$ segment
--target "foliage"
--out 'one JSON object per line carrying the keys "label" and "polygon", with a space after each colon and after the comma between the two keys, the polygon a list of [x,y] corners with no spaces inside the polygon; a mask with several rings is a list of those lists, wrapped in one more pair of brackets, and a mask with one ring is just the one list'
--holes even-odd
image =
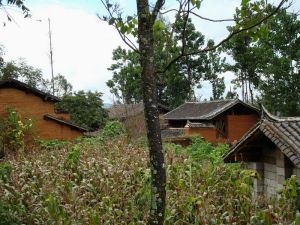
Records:
{"label": "foliage", "polygon": [[32,87],[37,88],[41,85],[43,84],[43,75],[41,70],[28,65],[24,59],[20,59],[18,62],[12,61],[8,62],[4,62],[2,66],[0,68],[0,79],[5,80],[12,79],[16,79],[21,81],[27,84]]}
{"label": "foliage", "polygon": [[89,91],[87,92],[83,91],[79,91],[74,93],[71,95],[65,95],[60,102],[56,104],[56,110],[61,111],[59,110],[66,111],[70,114],[70,119],[75,123],[91,130],[95,130],[101,127],[105,124],[107,113],[105,109],[103,109],[103,101],[101,98],[103,93],[97,92],[93,92]]}
{"label": "foliage", "polygon": [[[108,139],[104,142],[96,138],[83,139],[75,144],[70,150],[65,148],[46,151],[34,152],[18,159],[13,159],[0,166],[0,174],[8,174],[5,179],[0,179],[0,224],[106,224],[108,220],[110,224],[146,224],[150,203],[150,171],[147,167],[148,155],[143,147],[126,143],[122,137],[112,140]],[[199,139],[195,138],[192,145],[187,148],[168,143],[165,147],[168,180],[167,189],[168,194],[165,224],[272,224],[291,224],[295,218],[295,192],[298,188],[294,177],[288,180],[279,197],[268,200],[255,201],[252,196],[252,181],[253,171],[247,170],[241,170],[239,164],[223,164],[221,155],[228,149],[225,145],[214,146]]]}
{"label": "foliage", "polygon": [[[5,62],[1,56],[0,58],[0,80],[16,79],[21,81],[32,87],[43,90],[47,93],[53,94],[52,85],[52,80],[44,79],[42,71],[39,69],[29,65],[27,63],[23,58],[16,62],[14,61]],[[56,76],[54,76],[54,95],[60,97],[67,94],[70,94],[72,90],[72,86],[63,75],[59,74]],[[4,54],[0,48],[0,55]]]}
{"label": "foliage", "polygon": [[142,100],[141,85],[140,74],[139,57],[135,52],[118,47],[118,48],[113,50],[113,59],[115,62],[107,69],[113,71],[113,76],[111,80],[107,81],[107,85],[110,89],[111,93],[113,93],[118,99],[122,99],[126,104],[141,102]]}
{"label": "foliage", "polygon": [[65,162],[65,168],[73,170],[76,170],[78,168],[81,152],[81,146],[79,145],[74,145],[72,149],[69,153]]}
{"label": "foliage", "polygon": [[110,121],[108,122],[107,122],[101,133],[102,137],[106,138],[110,138],[113,139],[118,137],[122,134],[124,133],[124,129],[123,124],[118,121]]}
{"label": "foliage", "polygon": [[[11,5],[15,6],[21,10],[22,10],[24,17],[25,18],[30,17],[30,13],[29,12],[30,10],[25,6],[24,1],[26,0],[6,0],[7,5]],[[3,10],[5,14],[6,12],[7,19],[8,21],[12,21],[13,19],[9,13],[7,13],[7,12],[4,5],[3,4],[4,0],[0,0],[0,6],[1,10]],[[6,25],[5,21],[4,23],[4,27]]]}
{"label": "foliage", "polygon": [[67,141],[57,140],[39,140],[39,143],[40,149],[47,150],[61,149],[65,147],[69,144]]}
{"label": "foliage", "polygon": [[28,119],[23,119],[20,115],[15,109],[11,108],[7,108],[6,111],[7,116],[0,117],[0,156],[4,156],[10,152],[16,153],[19,149],[24,149],[27,140],[28,141],[32,141],[33,123],[33,122],[30,118]]}
{"label": "foliage", "polygon": [[2,182],[7,182],[10,177],[11,171],[12,173],[12,168],[10,164],[6,163],[0,163],[0,180],[4,181]]}
{"label": "foliage", "polygon": [[[239,86],[243,87],[243,91],[242,96],[244,100],[254,102],[254,89],[260,93],[259,99],[267,108],[275,114],[279,113],[283,116],[296,116],[300,114],[299,92],[300,84],[299,73],[300,57],[298,49],[300,44],[298,34],[300,31],[300,22],[295,13],[289,13],[286,9],[282,9],[273,18],[269,20],[263,28],[263,32],[258,36],[250,36],[244,33],[238,35],[231,39],[227,46],[230,54],[236,62],[229,68],[235,72],[236,76],[235,83]],[[275,9],[269,5],[267,7],[270,11]],[[247,11],[247,16],[251,13]],[[229,28],[234,30],[234,27]]]}
{"label": "foliage", "polygon": [[[220,52],[214,51],[213,53],[207,54],[201,54],[197,56],[188,56],[181,59],[164,74],[157,74],[158,78],[157,81],[159,102],[175,107],[187,100],[195,99],[194,88],[201,88],[200,80],[210,80],[214,88],[214,98],[220,98],[224,91],[224,80],[219,78],[217,74],[221,72],[223,66],[224,60],[219,57]],[[136,103],[142,101],[141,77],[140,75],[141,71],[139,54],[131,50],[127,50],[119,47],[113,51],[113,60],[115,61],[108,70],[113,71],[113,78],[106,83],[111,91],[117,98],[125,103]],[[184,24],[184,19],[179,19],[173,26],[163,18],[161,18],[154,23],[155,55],[155,64],[157,68],[161,68],[172,55],[178,54],[180,47],[180,41],[182,38],[182,31]],[[204,37],[201,33],[197,31],[191,19],[188,19],[186,29],[186,50],[193,50],[198,49],[204,45]],[[171,34],[173,28],[173,33]]]}

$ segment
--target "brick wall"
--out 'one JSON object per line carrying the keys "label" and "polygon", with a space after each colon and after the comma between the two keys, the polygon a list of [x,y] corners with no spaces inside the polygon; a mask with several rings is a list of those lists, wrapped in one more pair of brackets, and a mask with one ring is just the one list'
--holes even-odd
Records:
{"label": "brick wall", "polygon": [[42,117],[46,114],[49,114],[59,118],[67,118],[66,114],[56,114],[54,110],[54,102],[45,101],[41,98],[35,95],[16,89],[8,88],[0,89],[0,114],[4,114],[6,108],[11,107],[15,108],[19,112],[23,118],[32,118],[34,123],[35,132],[39,138],[46,139],[53,139],[70,140],[82,135],[82,132],[70,128],[70,127],[56,123],[55,121],[46,120]]}
{"label": "brick wall", "polygon": [[192,136],[200,136],[204,138],[206,140],[210,142],[217,143],[232,143],[238,140],[255,125],[258,121],[258,116],[253,114],[254,115],[227,115],[226,118],[226,127],[227,137],[225,138],[217,138],[216,129],[214,128],[186,128],[185,131],[185,135]]}
{"label": "brick wall", "polygon": [[277,193],[277,190],[282,189],[286,178],[289,178],[293,173],[297,176],[300,182],[300,169],[295,168],[291,163],[279,149],[272,149],[264,148],[262,155],[262,162],[250,162],[246,163],[246,168],[256,170],[260,175],[261,179],[254,178],[254,190],[255,194],[263,194],[268,197],[269,197]]}
{"label": "brick wall", "polygon": [[221,138],[217,138],[216,131],[216,129],[214,128],[185,128],[185,135],[190,136],[198,136],[203,137],[206,141],[216,143],[226,143],[227,141],[227,139]]}
{"label": "brick wall", "polygon": [[226,116],[227,122],[227,131],[228,139],[232,142],[239,140],[244,134],[248,131],[258,122],[259,118],[257,115],[253,114],[251,115],[228,115]]}

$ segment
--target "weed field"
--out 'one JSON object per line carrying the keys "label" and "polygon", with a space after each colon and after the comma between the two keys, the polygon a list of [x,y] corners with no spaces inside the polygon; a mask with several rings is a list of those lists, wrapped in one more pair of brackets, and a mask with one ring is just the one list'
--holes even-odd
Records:
{"label": "weed field", "polygon": [[[100,138],[84,139],[74,144],[52,145],[47,149],[44,143],[43,148],[32,153],[8,157],[0,163],[0,224],[92,224],[146,224],[150,206],[150,172],[148,168],[148,154],[146,145],[143,141],[130,143],[125,137],[121,136],[111,140],[104,140]],[[227,149],[225,145],[213,146],[199,139],[195,139],[192,145],[186,149],[175,145],[164,145],[168,180],[167,189],[166,224],[235,224],[239,225],[248,224],[291,224],[295,219],[295,187],[291,181],[278,197],[268,200],[255,200],[252,196],[252,176],[256,176],[253,171],[241,170],[238,164],[223,164],[222,155]]]}

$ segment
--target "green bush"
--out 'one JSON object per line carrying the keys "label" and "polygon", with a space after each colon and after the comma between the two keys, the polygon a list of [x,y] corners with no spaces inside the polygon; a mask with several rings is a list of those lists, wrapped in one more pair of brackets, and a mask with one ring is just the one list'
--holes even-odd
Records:
{"label": "green bush", "polygon": [[118,121],[111,121],[107,123],[103,129],[101,135],[105,138],[112,138],[112,139],[116,138],[122,134],[124,134],[125,130],[124,129],[123,124]]}
{"label": "green bush", "polygon": [[23,215],[24,217],[25,211],[24,206],[21,204],[12,204],[8,202],[4,201],[0,199],[0,225],[13,225],[24,224],[22,221]]}
{"label": "green bush", "polygon": [[74,145],[72,149],[69,153],[65,162],[65,166],[67,169],[76,170],[77,170],[77,168],[79,164],[81,152],[81,146],[79,145]]}
{"label": "green bush", "polygon": [[7,116],[5,117],[1,117],[0,120],[0,158],[4,156],[8,153],[11,152],[16,153],[19,149],[24,149],[25,145],[25,141],[32,133],[33,124],[31,119],[23,119],[20,115],[15,109],[11,108],[6,108]]}
{"label": "green bush", "polygon": [[0,181],[3,180],[1,181],[7,182],[9,179],[10,175],[12,171],[12,168],[10,164],[6,163],[0,163]]}
{"label": "green bush", "polygon": [[61,149],[65,147],[69,144],[67,141],[57,140],[40,140],[39,143],[40,148],[43,150],[48,150]]}

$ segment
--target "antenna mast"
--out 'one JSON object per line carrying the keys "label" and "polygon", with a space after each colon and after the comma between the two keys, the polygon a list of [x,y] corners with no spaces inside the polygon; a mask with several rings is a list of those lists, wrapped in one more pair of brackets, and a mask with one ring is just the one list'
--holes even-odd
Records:
{"label": "antenna mast", "polygon": [[52,41],[51,25],[50,17],[49,19],[48,17],[48,25],[49,33],[50,49],[50,59],[51,71],[52,81],[51,79],[52,83],[52,92],[53,96],[55,94],[54,83],[54,79],[53,64],[53,56]]}

